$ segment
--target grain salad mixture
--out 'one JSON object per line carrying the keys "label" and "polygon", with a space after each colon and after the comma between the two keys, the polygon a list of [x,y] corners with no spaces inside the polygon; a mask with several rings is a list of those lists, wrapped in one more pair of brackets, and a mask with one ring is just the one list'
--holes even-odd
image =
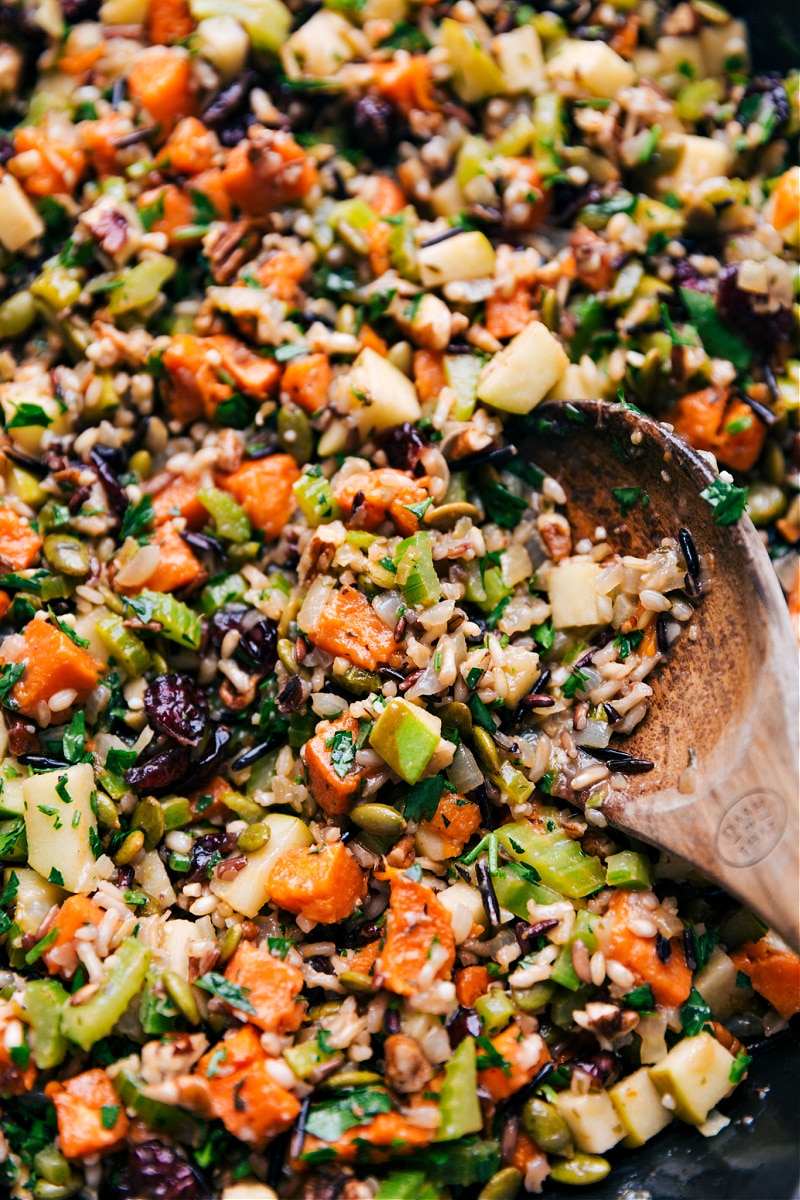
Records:
{"label": "grain salad mixture", "polygon": [[602,812],[611,790],[654,765],[625,751],[625,737],[648,715],[652,673],[693,626],[714,569],[682,528],[641,559],[619,551],[620,534],[650,501],[640,486],[616,489],[620,525],[576,541],[560,484],[514,450],[543,399],[618,398],[665,419],[721,468],[705,495],[723,525],[748,512],[760,527],[796,616],[798,551],[798,77],[751,73],[745,27],[715,3],[467,0],[430,6],[397,0],[30,0],[0,8],[0,680],[0,1180],[12,1197],[267,1200],[500,1200],[603,1179],[614,1163],[677,1120],[713,1135],[757,1045],[800,1008],[800,960],[754,916],[678,863],[614,832]]}

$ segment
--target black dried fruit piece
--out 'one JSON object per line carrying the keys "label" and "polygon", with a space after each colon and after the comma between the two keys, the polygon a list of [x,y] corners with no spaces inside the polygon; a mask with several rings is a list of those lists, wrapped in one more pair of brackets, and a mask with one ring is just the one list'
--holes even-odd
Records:
{"label": "black dried fruit piece", "polygon": [[589,1058],[579,1058],[568,1064],[570,1068],[579,1070],[592,1079],[592,1086],[600,1089],[611,1085],[622,1075],[622,1068],[619,1058],[613,1053],[603,1051]]}
{"label": "black dried fruit piece", "polygon": [[277,659],[278,628],[276,623],[269,618],[265,617],[242,632],[236,651],[236,656],[247,668],[269,673],[274,669]]}
{"label": "black dried fruit piece", "polygon": [[217,863],[228,854],[236,846],[237,835],[222,831],[201,835],[194,841],[190,857],[190,869],[186,879],[191,883],[208,879]]}
{"label": "black dried fruit piece", "polygon": [[180,781],[182,788],[189,790],[197,788],[220,767],[225,756],[228,745],[231,739],[231,732],[226,726],[214,726],[213,732],[206,747],[200,756],[190,764],[189,768]]}
{"label": "black dried fruit piece", "polygon": [[707,277],[703,275],[686,259],[681,259],[675,264],[674,285],[700,292],[709,293],[713,292],[713,282]]}
{"label": "black dried fruit piece", "polygon": [[412,471],[416,468],[423,452],[428,444],[427,438],[411,424],[407,422],[392,427],[387,430],[381,439],[381,445],[390,465],[396,469]]}
{"label": "black dried fruit piece", "polygon": [[239,629],[245,616],[253,610],[241,604],[230,604],[218,610],[208,622],[208,629],[211,642],[218,651],[226,634],[233,629]]}
{"label": "black dried fruit piece", "polygon": [[212,1194],[199,1174],[177,1149],[157,1141],[149,1141],[137,1144],[130,1144],[128,1154],[128,1170],[130,1193],[141,1200],[200,1200]]}
{"label": "black dried fruit piece", "polygon": [[455,1049],[467,1036],[477,1037],[481,1036],[483,1029],[481,1020],[476,1010],[471,1008],[459,1007],[446,1022],[446,1027],[451,1047]]}
{"label": "black dried fruit piece", "polygon": [[769,352],[788,339],[792,326],[792,314],[790,307],[778,306],[771,309],[768,297],[738,287],[739,266],[734,263],[723,268],[719,276],[716,304],[720,317],[744,340]]}
{"label": "black dried fruit piece", "polygon": [[762,131],[761,145],[785,133],[791,114],[790,103],[782,77],[776,73],[763,73],[753,78],[748,84],[737,110],[736,119],[746,131],[751,124],[757,124]]}
{"label": "black dried fruit piece", "polygon": [[170,788],[183,779],[190,767],[190,750],[188,746],[173,743],[158,752],[146,761],[136,764],[125,772],[125,779],[129,785],[138,789],[155,792]]}
{"label": "black dried fruit piece", "polygon": [[119,481],[120,476],[124,474],[126,469],[126,462],[123,454],[117,449],[103,445],[95,444],[90,453],[90,461],[95,468],[99,478],[102,483],[109,505],[118,517],[123,517],[129,505],[129,498],[124,488]]}
{"label": "black dried fruit piece", "polygon": [[231,118],[242,111],[248,98],[255,81],[255,76],[253,72],[245,72],[241,77],[235,80],[226,88],[221,91],[203,112],[203,121],[210,128],[217,129],[230,122]]}
{"label": "black dried fruit piece", "polygon": [[171,673],[159,676],[150,683],[144,697],[145,712],[152,727],[185,746],[197,746],[202,739],[209,719],[209,703],[206,695],[194,679],[186,673]]}
{"label": "black dried fruit piece", "polygon": [[391,102],[384,98],[367,93],[357,101],[353,111],[353,127],[356,144],[373,158],[379,160],[385,158],[394,148],[396,144],[398,128],[397,112]]}

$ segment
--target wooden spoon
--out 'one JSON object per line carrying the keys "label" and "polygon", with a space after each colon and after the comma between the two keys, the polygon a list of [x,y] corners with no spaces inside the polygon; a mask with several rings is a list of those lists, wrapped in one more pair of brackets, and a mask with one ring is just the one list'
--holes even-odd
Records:
{"label": "wooden spoon", "polygon": [[[577,541],[603,526],[613,547],[623,553],[645,556],[665,537],[677,538],[681,527],[689,531],[710,577],[710,586],[661,667],[647,680],[654,688],[651,711],[630,737],[619,740],[618,748],[656,764],[648,774],[618,776],[602,811],[612,825],[687,861],[758,914],[796,949],[800,949],[798,730],[798,649],[781,589],[762,542],[748,518],[729,526],[716,525],[714,509],[698,494],[716,477],[706,461],[666,427],[632,409],[596,401],[542,404],[527,420],[518,451],[560,482],[568,495],[567,512]],[[623,518],[612,488],[643,487],[650,503],[637,502]],[[681,791],[678,783],[691,758],[696,761],[693,791]]]}

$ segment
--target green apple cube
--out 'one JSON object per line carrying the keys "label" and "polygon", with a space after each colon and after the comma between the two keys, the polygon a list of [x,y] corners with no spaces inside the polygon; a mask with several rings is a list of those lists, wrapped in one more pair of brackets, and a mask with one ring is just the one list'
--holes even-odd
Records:
{"label": "green apple cube", "polygon": [[657,1064],[649,1069],[651,1079],[669,1108],[674,1104],[674,1112],[681,1120],[694,1125],[703,1124],[712,1108],[731,1091],[730,1073],[734,1060],[732,1055],[712,1036],[705,1031],[696,1036],[682,1040]]}
{"label": "green apple cube", "polygon": [[602,1154],[621,1141],[625,1135],[626,1131],[618,1113],[607,1092],[601,1091],[578,1095],[568,1092],[559,1092],[556,1102],[557,1109],[568,1125],[578,1150],[591,1154]]}
{"label": "green apple cube", "polygon": [[104,855],[94,853],[99,847],[96,818],[91,800],[94,789],[94,774],[91,765],[82,763],[64,769],[45,772],[24,780],[23,789],[29,865],[43,877],[73,893],[94,891],[99,881],[110,876],[114,864]]}
{"label": "green apple cube", "polygon": [[409,784],[414,784],[419,780],[435,752],[441,738],[441,720],[433,714],[403,699],[391,699],[377,721],[370,735],[370,743],[394,772]]}
{"label": "green apple cube", "polygon": [[210,890],[237,912],[253,919],[269,898],[267,883],[273,866],[290,849],[307,847],[312,844],[313,839],[305,823],[296,817],[277,813],[270,813],[264,818],[270,832],[269,840],[258,850],[247,855],[247,865],[232,877],[220,878],[215,875],[210,884]]}
{"label": "green apple cube", "polygon": [[672,1114],[662,1103],[661,1096],[652,1081],[647,1067],[642,1067],[631,1075],[622,1079],[609,1090],[610,1097],[627,1132],[623,1144],[629,1148],[640,1147],[672,1121]]}

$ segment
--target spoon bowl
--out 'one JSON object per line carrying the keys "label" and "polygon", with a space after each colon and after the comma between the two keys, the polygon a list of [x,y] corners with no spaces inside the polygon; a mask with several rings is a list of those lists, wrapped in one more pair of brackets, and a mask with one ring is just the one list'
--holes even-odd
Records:
{"label": "spoon bowl", "polygon": [[[665,426],[630,408],[598,401],[544,403],[533,414],[517,447],[520,453],[561,483],[567,494],[567,514],[577,542],[603,527],[615,551],[644,557],[666,537],[677,538],[680,528],[689,531],[709,580],[690,620],[649,682],[653,688],[652,707],[642,723],[617,747],[655,764],[646,774],[612,776],[612,790],[601,811],[610,824],[683,860],[734,895],[798,950],[800,944],[798,729],[798,652],[783,594],[761,539],[747,517],[725,527],[716,524],[714,508],[699,495],[716,477],[708,462]],[[644,489],[625,516],[611,490],[631,487]],[[681,775],[694,762],[692,791],[681,790]]]}

